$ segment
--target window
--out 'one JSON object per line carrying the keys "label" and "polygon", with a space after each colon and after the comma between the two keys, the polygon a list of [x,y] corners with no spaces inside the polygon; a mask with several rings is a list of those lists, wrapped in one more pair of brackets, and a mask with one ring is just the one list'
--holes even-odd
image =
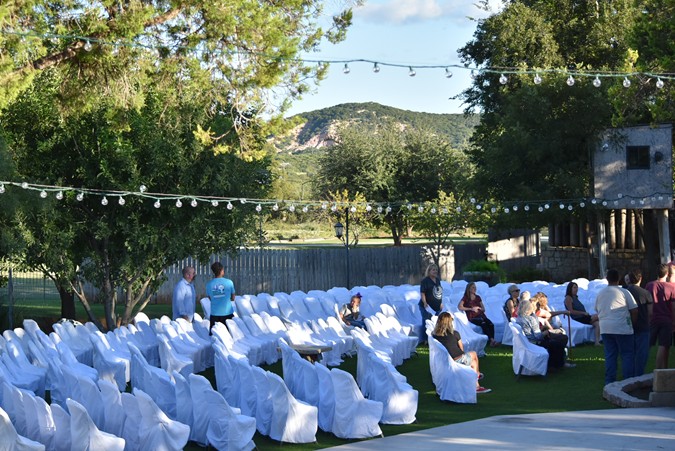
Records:
{"label": "window", "polygon": [[650,146],[626,146],[627,166],[627,170],[636,169],[650,169]]}

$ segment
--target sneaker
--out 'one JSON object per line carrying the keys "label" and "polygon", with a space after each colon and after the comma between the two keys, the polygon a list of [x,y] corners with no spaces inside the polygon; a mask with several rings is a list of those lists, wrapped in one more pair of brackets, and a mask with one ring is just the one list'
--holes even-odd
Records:
{"label": "sneaker", "polygon": [[576,364],[569,362],[565,362],[564,367],[567,368],[575,368],[576,366]]}
{"label": "sneaker", "polygon": [[482,372],[480,373],[479,374],[478,379],[479,381],[483,379],[484,378],[484,374]]}
{"label": "sneaker", "polygon": [[476,389],[476,393],[479,394],[483,393],[487,393],[491,392],[491,389],[487,388],[481,386]]}

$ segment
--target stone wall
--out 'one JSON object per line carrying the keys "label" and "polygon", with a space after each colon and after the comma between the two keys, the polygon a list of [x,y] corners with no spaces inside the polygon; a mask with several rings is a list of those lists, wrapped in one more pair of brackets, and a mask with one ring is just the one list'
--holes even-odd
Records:
{"label": "stone wall", "polygon": [[[591,279],[605,277],[598,273],[598,261],[596,255],[589,255],[588,249],[573,247],[550,247],[542,250],[540,269],[548,271],[553,281],[560,283],[579,277]],[[623,274],[636,267],[641,268],[644,273],[646,269],[646,256],[644,250],[622,249],[610,249],[608,254],[607,261],[608,268],[616,269]]]}

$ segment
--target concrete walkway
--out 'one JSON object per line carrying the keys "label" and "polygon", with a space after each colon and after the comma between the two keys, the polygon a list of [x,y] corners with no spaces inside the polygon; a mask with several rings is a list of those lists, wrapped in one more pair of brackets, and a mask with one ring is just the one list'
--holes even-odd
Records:
{"label": "concrete walkway", "polygon": [[327,449],[343,451],[372,450],[400,451],[464,450],[582,450],[675,450],[675,408],[629,408],[591,411],[498,416],[383,438],[369,440]]}

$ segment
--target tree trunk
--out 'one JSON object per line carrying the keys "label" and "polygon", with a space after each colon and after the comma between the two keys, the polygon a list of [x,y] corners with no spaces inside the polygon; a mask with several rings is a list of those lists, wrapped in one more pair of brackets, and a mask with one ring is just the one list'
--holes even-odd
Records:
{"label": "tree trunk", "polygon": [[63,318],[75,320],[76,318],[75,303],[74,294],[72,290],[68,287],[57,285],[57,290],[58,290],[61,303],[61,317]]}
{"label": "tree trunk", "polygon": [[[646,273],[643,278],[644,281],[651,281],[656,279],[657,275],[657,269],[660,263],[660,254],[659,237],[658,233],[648,232],[643,234],[643,237],[645,245],[647,266]],[[657,219],[655,210],[643,210],[643,224],[638,224],[638,227],[645,231],[657,231],[658,229]]]}

